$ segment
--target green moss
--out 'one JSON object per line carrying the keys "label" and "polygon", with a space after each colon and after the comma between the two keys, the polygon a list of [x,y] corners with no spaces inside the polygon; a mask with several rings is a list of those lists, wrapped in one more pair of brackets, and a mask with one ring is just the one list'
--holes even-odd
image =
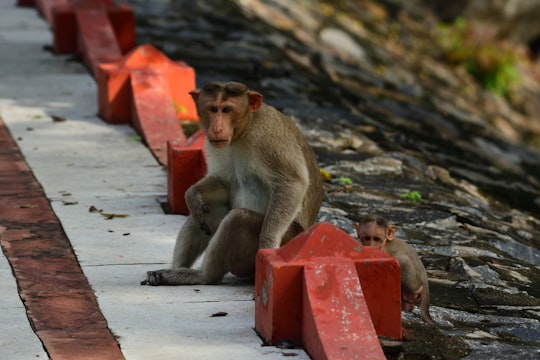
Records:
{"label": "green moss", "polygon": [[471,26],[462,18],[458,18],[452,26],[444,25],[440,25],[438,39],[444,53],[444,58],[450,63],[463,66],[484,88],[489,90],[498,95],[505,96],[511,88],[515,84],[520,80],[519,73],[516,66],[517,58],[514,52],[500,44],[488,41],[484,41],[475,36]]}
{"label": "green moss", "polygon": [[410,191],[412,192],[406,192],[401,194],[400,197],[406,199],[408,199],[415,205],[419,203],[423,203],[427,202],[427,200],[423,198],[421,194],[419,192],[415,191]]}

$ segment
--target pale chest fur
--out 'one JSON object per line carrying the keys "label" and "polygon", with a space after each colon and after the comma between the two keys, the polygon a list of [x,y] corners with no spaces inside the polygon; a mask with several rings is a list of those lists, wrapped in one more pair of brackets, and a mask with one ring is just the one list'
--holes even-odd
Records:
{"label": "pale chest fur", "polygon": [[230,185],[231,189],[231,204],[233,208],[246,208],[261,213],[266,213],[267,208],[270,197],[270,188],[263,180],[264,176],[261,176],[265,170],[259,165],[262,163],[259,159],[255,158],[253,153],[246,153],[233,145],[225,148],[217,149],[211,146],[207,146],[206,151],[212,153],[212,156],[208,156],[208,175],[217,176]]}

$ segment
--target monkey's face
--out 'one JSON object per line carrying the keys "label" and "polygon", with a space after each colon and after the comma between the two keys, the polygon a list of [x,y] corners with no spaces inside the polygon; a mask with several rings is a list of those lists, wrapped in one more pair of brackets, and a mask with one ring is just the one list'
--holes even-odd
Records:
{"label": "monkey's face", "polygon": [[207,133],[208,140],[213,147],[221,148],[230,144],[233,140],[237,138],[238,133],[235,128],[243,123],[242,115],[239,108],[236,103],[229,100],[223,101],[217,99],[213,101],[207,101],[200,105],[200,117],[202,127]]}
{"label": "monkey's face", "polygon": [[360,225],[356,227],[358,237],[363,246],[375,246],[383,250],[386,244],[387,236],[386,238],[387,233],[386,229],[375,222],[368,222]]}
{"label": "monkey's face", "polygon": [[262,103],[262,96],[258,93],[251,91],[243,84],[232,82],[226,83],[212,82],[204,87],[202,90],[195,90],[190,93],[197,105],[202,128],[206,131],[208,139],[211,145],[218,148],[226,147],[240,137],[245,131],[250,120],[250,113],[258,111]]}

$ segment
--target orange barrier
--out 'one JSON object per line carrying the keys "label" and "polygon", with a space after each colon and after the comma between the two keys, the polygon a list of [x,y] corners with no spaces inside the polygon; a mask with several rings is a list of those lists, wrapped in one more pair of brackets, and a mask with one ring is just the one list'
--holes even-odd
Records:
{"label": "orange barrier", "polygon": [[189,92],[196,87],[194,69],[183,62],[174,62],[150,44],[145,44],[134,49],[118,62],[99,64],[96,76],[98,88],[99,116],[109,123],[128,123],[132,117],[130,103],[133,95],[129,81],[131,74],[142,71],[153,72],[166,78],[172,97],[160,100],[161,105],[175,108],[177,118],[184,120],[198,120],[197,110]]}
{"label": "orange barrier", "polygon": [[154,47],[147,44],[138,47],[117,62],[99,64],[96,73],[98,88],[99,115],[109,123],[126,123],[130,121],[144,139],[160,163],[167,166],[168,161],[167,150],[167,142],[177,140],[181,143],[186,141],[182,128],[180,120],[198,120],[196,107],[189,93],[195,86],[195,73],[193,69],[183,62],[174,62]]}
{"label": "orange barrier", "polygon": [[207,169],[207,165],[204,150],[204,146],[206,135],[203,130],[199,130],[186,141],[176,140],[167,142],[168,165],[167,169],[168,173],[168,201],[170,213],[188,215],[189,211],[185,202],[185,193],[189,187],[205,176]]}
{"label": "orange barrier", "polygon": [[167,78],[158,73],[150,71],[139,71],[131,73],[131,85],[133,96],[132,124],[143,138],[154,155],[162,165],[167,166],[167,141],[177,140],[181,141],[185,140],[185,136],[179,120],[176,115],[171,93],[168,84]]}
{"label": "orange barrier", "polygon": [[319,223],[304,232],[279,249],[259,249],[256,260],[255,297],[255,326],[257,331],[266,342],[273,345],[286,341],[303,345],[313,359],[385,359],[377,335],[401,340],[401,310],[400,269],[397,260],[375,247],[363,247],[343,231],[328,223]]}

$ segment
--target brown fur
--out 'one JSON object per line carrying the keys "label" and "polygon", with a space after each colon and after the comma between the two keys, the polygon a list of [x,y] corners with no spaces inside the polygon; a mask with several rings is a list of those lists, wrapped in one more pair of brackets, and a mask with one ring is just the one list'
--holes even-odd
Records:
{"label": "brown fur", "polygon": [[[190,215],[178,235],[173,257],[172,268],[148,272],[144,284],[155,285],[208,284],[219,283],[227,271],[243,276],[253,273],[255,254],[259,248],[277,248],[311,225],[317,216],[322,199],[322,182],[316,158],[312,150],[292,120],[274,108],[263,103],[261,94],[251,91],[243,84],[213,82],[191,93],[199,112],[201,125],[207,132],[206,152],[208,165],[208,174],[186,191],[186,202],[190,211]],[[206,250],[201,269],[190,269],[194,262]]]}
{"label": "brown fur", "polygon": [[388,224],[386,220],[382,217],[373,215],[368,215],[355,225],[358,237],[363,244],[369,246],[377,246],[389,254],[397,259],[400,265],[401,277],[402,309],[406,311],[412,311],[416,303],[420,302],[421,314],[425,322],[433,325],[435,324],[429,313],[429,285],[426,271],[424,266],[416,251],[408,244],[404,241],[394,237],[396,228]]}

